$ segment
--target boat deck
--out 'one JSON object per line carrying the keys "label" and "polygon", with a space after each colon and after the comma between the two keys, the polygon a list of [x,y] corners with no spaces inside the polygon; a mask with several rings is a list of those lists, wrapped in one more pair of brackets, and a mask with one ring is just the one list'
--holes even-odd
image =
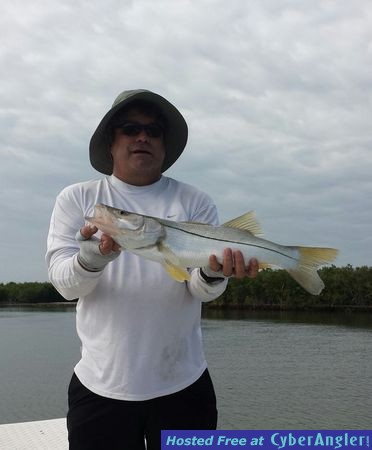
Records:
{"label": "boat deck", "polygon": [[38,421],[20,423],[4,424],[0,425],[0,449],[9,450],[68,450],[68,444],[66,424],[66,418],[58,419]]}

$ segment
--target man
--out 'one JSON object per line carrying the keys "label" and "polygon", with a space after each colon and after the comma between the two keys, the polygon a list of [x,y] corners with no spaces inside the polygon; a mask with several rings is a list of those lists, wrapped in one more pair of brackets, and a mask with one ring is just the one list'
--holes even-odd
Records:
{"label": "man", "polygon": [[90,159],[92,166],[107,177],[66,187],[57,198],[51,220],[48,242],[47,260],[50,280],[66,299],[80,298],[77,305],[77,331],[82,344],[82,356],[75,368],[69,388],[69,409],[67,417],[70,449],[135,450],[145,448],[145,439],[149,450],[160,449],[160,429],[215,429],[217,422],[216,399],[203,352],[200,327],[201,302],[214,300],[225,291],[228,276],[256,276],[258,262],[252,259],[246,267],[241,253],[226,248],[222,267],[213,254],[210,258],[210,266],[192,270],[190,282],[179,283],[170,278],[161,265],[120,249],[110,237],[85,224],[84,217],[91,216],[95,203],[103,203],[133,212],[181,221],[193,221],[217,224],[217,214],[215,206],[209,197],[195,188],[162,175],[178,158],[186,145],[188,129],[184,118],[174,106],[161,96],[147,90],[133,90],[120,94],[93,134],[90,144]]}

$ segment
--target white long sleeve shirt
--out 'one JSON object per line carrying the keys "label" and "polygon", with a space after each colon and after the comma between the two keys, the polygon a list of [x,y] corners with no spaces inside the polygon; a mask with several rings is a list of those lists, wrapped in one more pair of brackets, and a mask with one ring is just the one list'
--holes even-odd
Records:
{"label": "white long sleeve shirt", "polygon": [[171,279],[161,265],[124,251],[101,272],[88,272],[79,265],[76,257],[79,247],[75,239],[76,232],[85,224],[85,216],[93,216],[94,204],[101,203],[134,212],[179,221],[192,221],[215,224],[218,220],[215,206],[208,196],[191,186],[163,176],[159,181],[151,185],[141,187],[128,185],[112,175],[102,179],[76,184],[66,188],[58,195],[51,219],[46,258],[51,282],[66,299],[78,298],[76,322],[78,335],[82,344],[82,356],[75,368],[76,375],[87,388],[101,396],[126,400],[145,400],[173,393],[183,389],[197,380],[207,366],[203,350],[200,324],[201,302],[214,300],[225,291],[227,281],[211,284],[206,283],[200,276],[198,269],[193,270],[189,282],[180,283]]}

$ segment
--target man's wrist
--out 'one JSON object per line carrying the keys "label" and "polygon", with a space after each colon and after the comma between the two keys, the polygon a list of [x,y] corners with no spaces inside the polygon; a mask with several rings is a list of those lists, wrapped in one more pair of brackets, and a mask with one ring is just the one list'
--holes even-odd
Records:
{"label": "man's wrist", "polygon": [[100,268],[93,268],[88,265],[81,256],[79,251],[79,253],[77,255],[77,261],[80,266],[85,270],[89,272],[98,272],[102,271],[104,267]]}
{"label": "man's wrist", "polygon": [[225,277],[215,276],[210,276],[210,274],[207,275],[202,268],[199,268],[199,271],[200,275],[205,282],[209,284],[215,283],[217,282],[221,282],[225,280]]}

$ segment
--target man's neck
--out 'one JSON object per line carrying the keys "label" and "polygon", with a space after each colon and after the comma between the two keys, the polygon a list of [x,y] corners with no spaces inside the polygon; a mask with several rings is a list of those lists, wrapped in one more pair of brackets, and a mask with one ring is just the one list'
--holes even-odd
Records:
{"label": "man's neck", "polygon": [[135,186],[145,186],[150,185],[156,182],[161,178],[161,174],[157,174],[156,176],[153,174],[143,174],[145,173],[137,174],[126,174],[120,173],[114,170],[113,175],[117,178],[126,183]]}

